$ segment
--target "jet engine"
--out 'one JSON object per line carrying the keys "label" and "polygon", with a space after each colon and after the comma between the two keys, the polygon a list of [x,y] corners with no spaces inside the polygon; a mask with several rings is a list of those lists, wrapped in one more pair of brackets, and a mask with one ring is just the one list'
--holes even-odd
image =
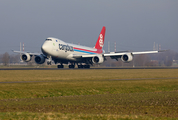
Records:
{"label": "jet engine", "polygon": [[21,60],[26,61],[24,62],[29,62],[31,60],[31,56],[27,53],[21,55]]}
{"label": "jet engine", "polygon": [[133,60],[133,56],[130,52],[129,54],[122,55],[121,60],[124,62],[129,62]]}
{"label": "jet engine", "polygon": [[104,58],[101,56],[96,56],[92,58],[92,62],[95,63],[103,63],[104,62]]}
{"label": "jet engine", "polygon": [[46,61],[45,60],[44,56],[40,55],[39,55],[35,57],[35,62],[38,64],[42,64]]}

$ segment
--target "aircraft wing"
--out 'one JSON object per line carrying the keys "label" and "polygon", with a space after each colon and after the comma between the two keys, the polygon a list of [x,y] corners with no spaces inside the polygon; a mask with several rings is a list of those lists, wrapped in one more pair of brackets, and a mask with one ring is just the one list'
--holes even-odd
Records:
{"label": "aircraft wing", "polygon": [[30,55],[42,55],[40,53],[36,53],[28,52],[20,51],[16,51],[12,50],[13,52],[18,53],[24,54],[28,53]]}
{"label": "aircraft wing", "polygon": [[126,54],[130,54],[134,55],[139,54],[147,54],[154,53],[163,52],[161,51],[144,51],[142,52],[113,52],[104,54],[104,57],[118,57]]}
{"label": "aircraft wing", "polygon": [[116,58],[114,57],[118,58],[122,56],[122,55],[129,54],[136,55],[140,54],[144,54],[157,53],[166,51],[167,50],[164,50],[160,51],[149,51],[135,52],[131,52],[127,51],[123,52],[114,52],[99,54],[73,54],[73,58],[89,58],[97,56],[101,56],[102,54],[103,57],[107,57]]}

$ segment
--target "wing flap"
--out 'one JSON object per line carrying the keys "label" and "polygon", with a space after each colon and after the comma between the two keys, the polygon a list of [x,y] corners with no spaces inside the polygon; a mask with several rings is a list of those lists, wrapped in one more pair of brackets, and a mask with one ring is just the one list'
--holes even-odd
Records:
{"label": "wing flap", "polygon": [[158,53],[160,51],[145,51],[141,52],[132,52],[133,55],[140,54],[147,54],[154,53]]}
{"label": "wing flap", "polygon": [[[106,53],[106,54],[104,54],[104,57],[121,56],[127,53],[115,53],[116,52]],[[127,52],[128,53],[128,52]]]}
{"label": "wing flap", "polygon": [[165,52],[165,50],[160,50],[162,51],[149,51],[135,52],[113,52],[104,54],[104,57],[119,57],[126,54],[138,55],[139,54],[149,54],[154,53]]}

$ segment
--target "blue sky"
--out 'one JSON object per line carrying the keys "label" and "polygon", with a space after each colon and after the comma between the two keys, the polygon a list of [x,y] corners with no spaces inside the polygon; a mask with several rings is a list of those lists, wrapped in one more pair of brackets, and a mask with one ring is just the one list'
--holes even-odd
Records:
{"label": "blue sky", "polygon": [[25,43],[25,51],[36,52],[41,52],[41,46],[47,37],[55,37],[67,42],[77,44],[79,43],[86,46],[93,47],[95,44],[103,25],[106,26],[106,30],[104,50],[107,51],[108,49],[108,40],[110,43],[110,51],[114,51],[114,43],[116,42],[117,47],[117,51],[130,50],[134,51],[151,50],[153,49],[154,41],[156,44],[160,44],[162,49],[170,49],[174,51],[178,52],[178,0],[136,0],[132,1],[126,0],[66,0],[31,0],[27,1],[21,0],[1,0],[0,3],[0,42],[1,40],[0,49],[0,54],[7,52],[12,53],[10,49],[19,50],[20,42]]}

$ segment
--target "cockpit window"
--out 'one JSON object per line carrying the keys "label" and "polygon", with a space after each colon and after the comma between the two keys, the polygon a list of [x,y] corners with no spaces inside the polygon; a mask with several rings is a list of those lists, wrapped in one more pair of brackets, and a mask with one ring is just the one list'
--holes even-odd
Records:
{"label": "cockpit window", "polygon": [[52,41],[52,39],[46,39],[46,41]]}

